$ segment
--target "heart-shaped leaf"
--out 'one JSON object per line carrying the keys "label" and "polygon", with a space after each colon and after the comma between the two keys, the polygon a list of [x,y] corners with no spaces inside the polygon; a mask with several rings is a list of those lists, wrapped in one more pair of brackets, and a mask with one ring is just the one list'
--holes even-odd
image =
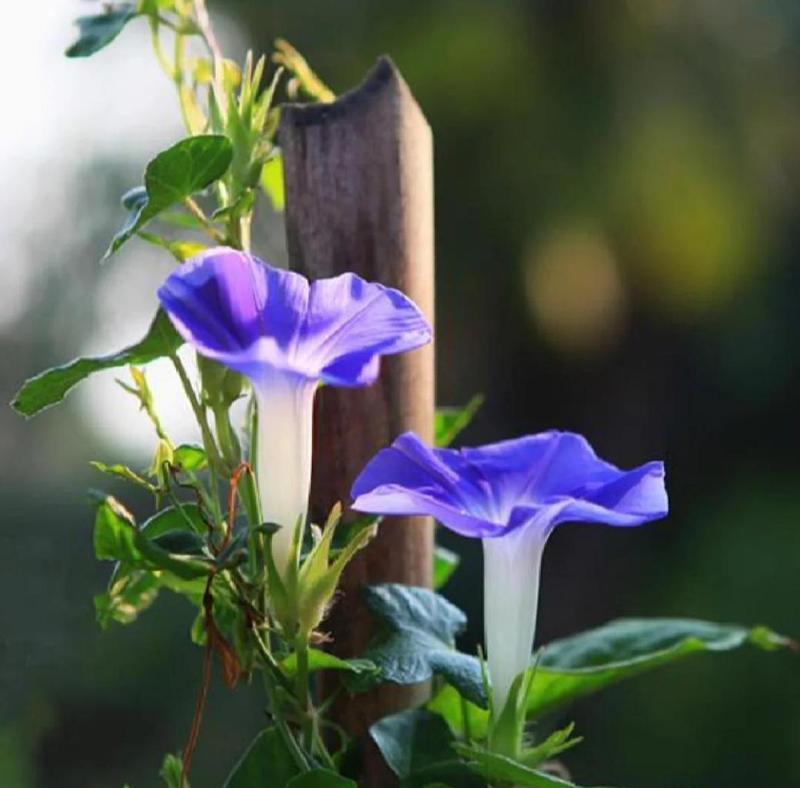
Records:
{"label": "heart-shaped leaf", "polygon": [[130,212],[126,222],[113,239],[105,255],[106,259],[119,249],[131,236],[162,212],[204,189],[225,174],[232,161],[233,151],[230,141],[223,135],[199,135],[184,139],[158,155],[147,165],[144,176],[144,191],[140,188],[129,191],[123,198],[123,204]]}
{"label": "heart-shaped leaf", "polygon": [[[427,589],[396,584],[385,584],[365,588],[363,592],[370,612],[387,627],[384,637],[362,656],[379,666],[381,680],[404,685],[422,682],[437,674],[456,687],[460,693],[474,703],[485,706],[487,702],[484,691],[479,661],[475,657],[455,651],[455,637],[466,626],[466,615],[442,596]],[[355,686],[359,688],[363,685],[356,679]]]}

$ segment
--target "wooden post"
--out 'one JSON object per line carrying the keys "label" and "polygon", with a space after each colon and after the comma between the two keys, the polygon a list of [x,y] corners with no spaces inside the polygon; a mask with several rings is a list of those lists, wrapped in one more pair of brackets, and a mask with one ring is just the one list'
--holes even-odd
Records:
{"label": "wooden post", "polygon": [[[433,325],[434,289],[432,142],[431,130],[401,75],[389,58],[381,58],[361,86],[330,104],[283,106],[279,134],[284,166],[287,240],[291,267],[313,279],[352,271],[363,277],[401,290],[416,302]],[[318,523],[338,499],[348,504],[351,483],[370,457],[404,431],[413,430],[429,442],[432,438],[434,403],[434,362],[432,345],[409,353],[384,359],[379,380],[372,387],[356,390],[323,388],[316,399],[314,467],[312,485],[312,514]],[[332,651],[343,656],[353,656],[364,650],[372,630],[358,590],[362,584],[396,582],[431,587],[433,528],[428,518],[390,518],[383,522],[377,539],[350,564],[343,581],[342,594],[325,626],[333,634]],[[338,719],[350,733],[361,735],[376,718],[424,701],[427,687],[404,688],[388,685],[349,701],[338,709]],[[363,785],[387,785],[372,765]]]}

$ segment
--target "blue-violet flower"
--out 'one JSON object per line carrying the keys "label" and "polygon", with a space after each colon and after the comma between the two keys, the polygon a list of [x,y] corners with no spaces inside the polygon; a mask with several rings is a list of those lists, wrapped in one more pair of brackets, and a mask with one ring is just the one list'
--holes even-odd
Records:
{"label": "blue-violet flower", "polygon": [[528,666],[534,639],[541,557],[548,536],[558,524],[571,520],[621,526],[635,526],[665,516],[668,509],[663,463],[654,461],[625,472],[599,458],[580,434],[552,431],[479,447],[454,450],[428,448],[414,433],[405,433],[371,459],[352,486],[353,508],[366,513],[390,515],[430,515],[461,536],[482,538],[484,554],[484,611],[487,658],[497,714],[503,708],[514,678]]}
{"label": "blue-violet flower", "polygon": [[379,372],[380,356],[414,349],[431,341],[431,329],[415,304],[400,292],[349,274],[311,282],[297,273],[271,267],[253,256],[221,246],[200,254],[171,273],[158,291],[159,301],[180,334],[202,355],[238,371],[250,380],[258,406],[258,427],[256,468],[263,518],[283,526],[273,539],[273,558],[282,573],[287,568],[295,526],[306,518],[311,474],[313,397],[319,381],[332,386],[361,387],[373,383]]}

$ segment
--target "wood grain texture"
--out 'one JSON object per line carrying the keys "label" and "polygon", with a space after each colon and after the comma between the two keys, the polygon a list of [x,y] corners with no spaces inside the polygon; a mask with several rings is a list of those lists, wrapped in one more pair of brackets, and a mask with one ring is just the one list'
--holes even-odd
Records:
{"label": "wood grain texture", "polygon": [[[405,82],[389,58],[381,58],[360,87],[329,104],[283,106],[279,138],[284,160],[287,235],[290,266],[313,279],[352,271],[369,280],[400,289],[414,300],[433,325],[434,305],[433,174],[431,130]],[[413,430],[429,442],[432,438],[434,405],[434,348],[430,346],[383,360],[381,376],[373,386],[358,390],[322,388],[316,400],[312,514],[319,523],[335,500],[349,501],[350,484],[371,456],[405,430]],[[370,622],[357,591],[361,585],[392,581],[431,587],[433,526],[426,518],[390,518],[383,523],[375,541],[354,560],[346,573],[340,597],[324,628],[333,634],[332,651],[345,657],[360,653],[370,637]],[[360,734],[381,715],[424,701],[427,687],[405,688],[386,686],[339,709],[340,720],[351,733]]]}

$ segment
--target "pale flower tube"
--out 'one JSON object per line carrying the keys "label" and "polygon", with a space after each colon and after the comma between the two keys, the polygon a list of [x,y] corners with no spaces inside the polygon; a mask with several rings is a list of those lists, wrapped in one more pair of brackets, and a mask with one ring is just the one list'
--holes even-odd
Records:
{"label": "pale flower tube", "polygon": [[258,408],[256,471],[263,519],[281,526],[273,541],[273,556],[278,569],[285,573],[297,522],[303,523],[308,510],[311,473],[314,392],[319,383],[343,387],[361,387],[371,384],[379,374],[380,356],[409,351],[431,341],[431,329],[415,304],[400,292],[349,274],[311,282],[296,273],[271,267],[251,255],[221,246],[195,257],[172,272],[159,290],[160,303],[181,336],[202,355],[240,372],[250,380]]}
{"label": "pale flower tube", "polygon": [[585,438],[573,433],[552,431],[479,447],[454,450],[429,448],[414,433],[406,433],[370,461],[352,486],[353,509],[373,514],[396,515],[429,515],[460,535],[482,539],[484,552],[484,613],[488,668],[493,690],[495,715],[504,707],[514,678],[529,666],[534,641],[542,554],[547,538],[558,524],[570,521],[601,523],[617,526],[634,526],[666,516],[668,508],[663,464],[655,461],[626,472],[598,458]]}

